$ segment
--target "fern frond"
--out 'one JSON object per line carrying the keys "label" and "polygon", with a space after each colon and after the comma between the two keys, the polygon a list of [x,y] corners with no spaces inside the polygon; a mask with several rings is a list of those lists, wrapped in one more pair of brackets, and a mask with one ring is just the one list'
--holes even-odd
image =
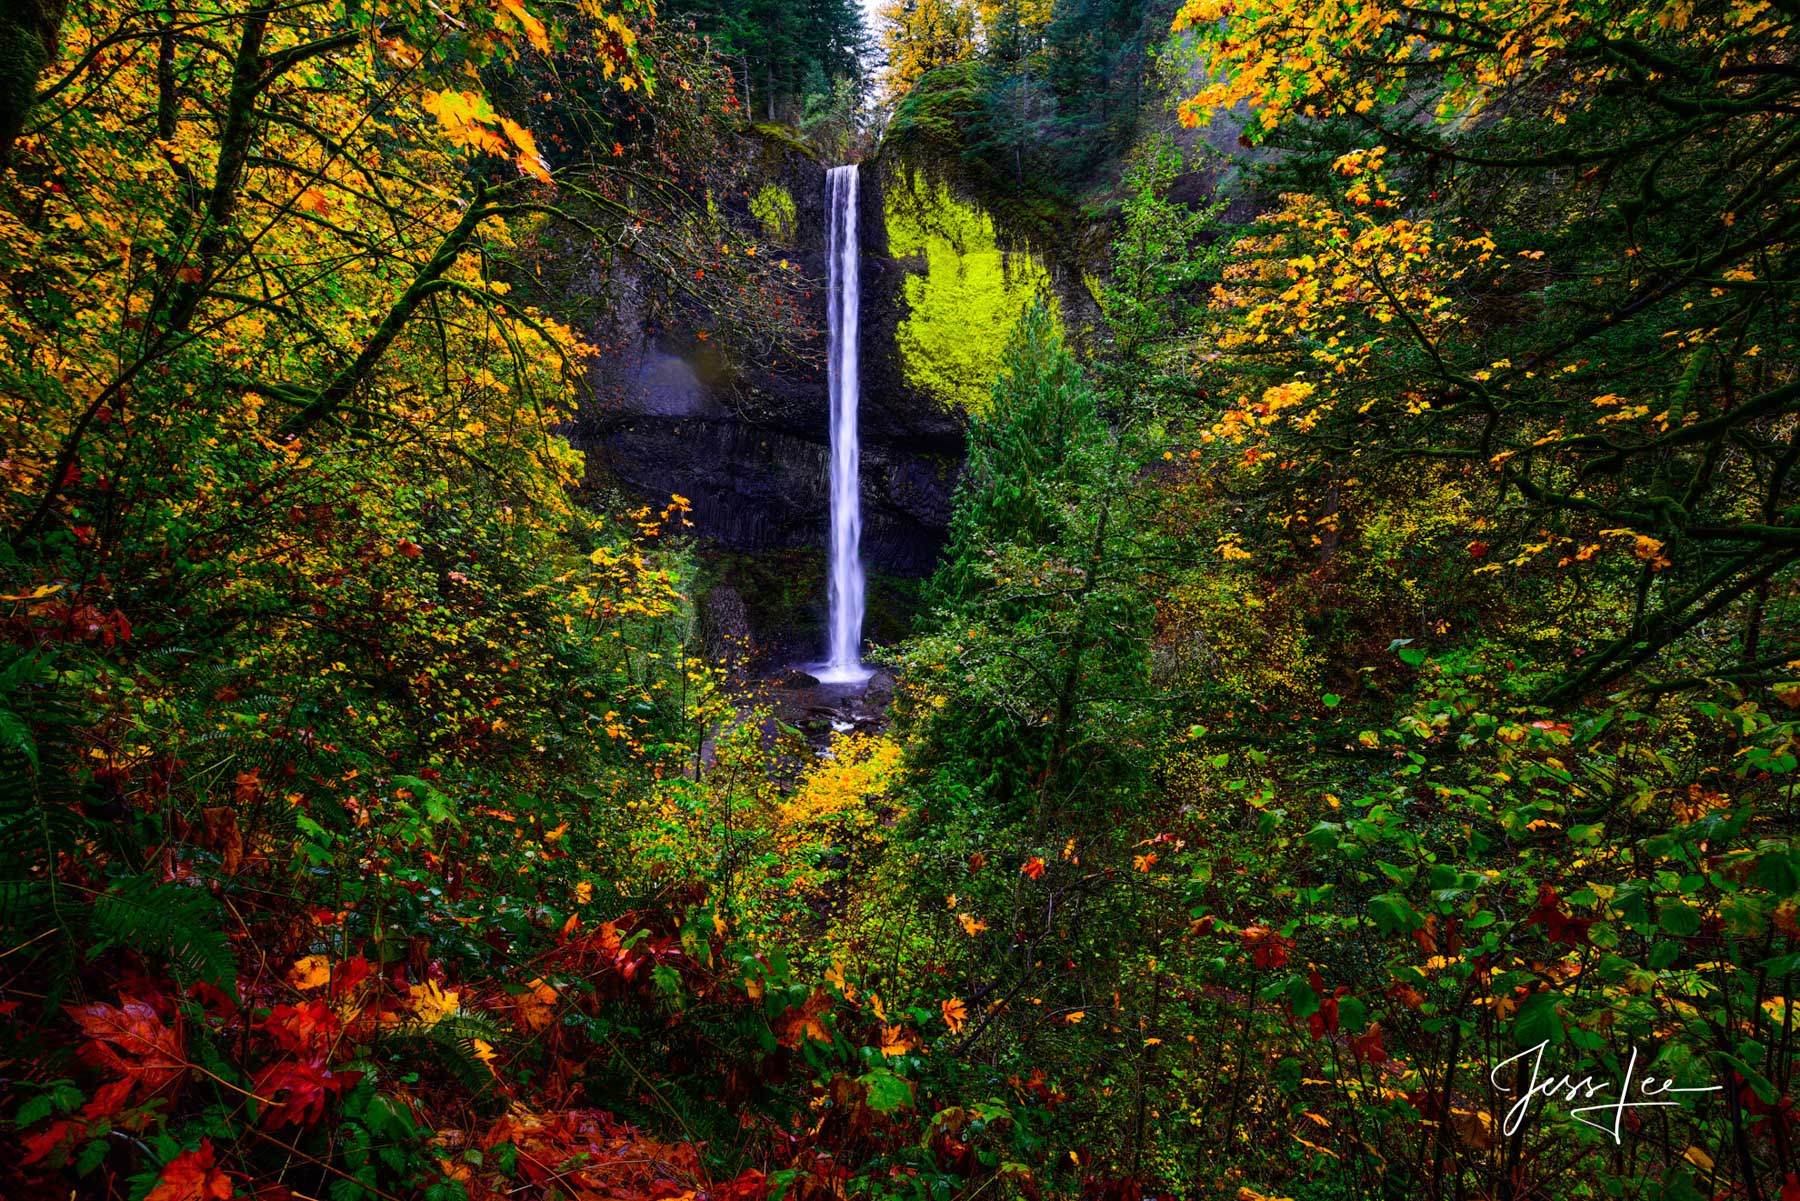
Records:
{"label": "fern frond", "polygon": [[130,878],[95,898],[89,921],[90,943],[88,953],[90,959],[114,947],[153,952],[167,959],[178,975],[216,985],[227,992],[235,992],[236,961],[222,928],[225,916],[212,896],[197,888],[176,884],[165,884],[146,874]]}

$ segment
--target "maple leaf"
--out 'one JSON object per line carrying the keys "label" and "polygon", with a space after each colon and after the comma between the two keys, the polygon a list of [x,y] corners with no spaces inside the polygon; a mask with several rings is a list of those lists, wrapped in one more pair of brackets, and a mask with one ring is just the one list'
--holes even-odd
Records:
{"label": "maple leaf", "polygon": [[911,1044],[904,1034],[902,1026],[883,1026],[881,1037],[881,1050],[884,1056],[893,1057],[906,1054],[910,1049]]}
{"label": "maple leaf", "polygon": [[1240,936],[1245,944],[1252,952],[1254,967],[1265,969],[1284,966],[1288,960],[1288,952],[1295,942],[1261,925],[1253,925],[1243,929]]}
{"label": "maple leaf", "polygon": [[1021,867],[1021,872],[1033,880],[1041,879],[1046,869],[1044,861],[1041,857],[1034,856]]}
{"label": "maple leaf", "polygon": [[243,863],[244,845],[236,810],[228,806],[202,808],[203,844],[221,855],[221,870],[228,876],[235,875]]}
{"label": "maple leaf", "polygon": [[100,1002],[69,1008],[69,1012],[91,1040],[81,1048],[84,1059],[122,1079],[133,1080],[141,1096],[152,1096],[176,1082],[187,1070],[184,1039],[179,1031],[164,1024],[151,1004],[136,998],[122,997],[118,1007]]}
{"label": "maple leaf", "polygon": [[323,215],[329,212],[331,206],[329,200],[324,193],[315,188],[309,188],[302,192],[296,202],[296,206],[302,210]]}
{"label": "maple leaf", "polygon": [[988,924],[984,921],[977,919],[966,913],[960,913],[956,917],[967,935],[971,937],[976,937],[988,928]]}
{"label": "maple leaf", "polygon": [[235,1190],[227,1172],[215,1166],[215,1151],[210,1140],[203,1140],[196,1150],[183,1152],[165,1165],[156,1184],[145,1197],[143,1201],[229,1201]]}
{"label": "maple leaf", "polygon": [[411,1006],[417,1019],[425,1025],[434,1025],[445,1018],[452,1016],[458,1011],[458,993],[444,990],[434,981],[427,981],[422,984],[409,987]]}
{"label": "maple leaf", "polygon": [[326,1001],[320,999],[301,1005],[284,1004],[273,1007],[268,1015],[256,1022],[256,1027],[269,1035],[276,1045],[286,1052],[310,1056],[321,1055],[327,1051],[343,1027],[343,1023],[330,1009]]}
{"label": "maple leaf", "polygon": [[507,155],[507,140],[487,124],[496,118],[484,95],[471,91],[445,91],[440,92],[426,91],[421,101],[424,108],[438,119],[441,128],[454,143],[500,156]]}
{"label": "maple leaf", "polygon": [[17,1162],[22,1166],[48,1159],[53,1166],[61,1166],[75,1143],[86,1135],[87,1125],[84,1121],[72,1119],[60,1119],[39,1130],[20,1139],[24,1153]]}
{"label": "maple leaf", "polygon": [[520,0],[499,0],[498,8],[516,22],[526,34],[534,47],[541,53],[549,53],[550,47],[546,27],[541,20],[524,7]]}
{"label": "maple leaf", "polygon": [[1588,941],[1588,931],[1595,919],[1579,919],[1571,917],[1560,908],[1558,891],[1550,884],[1542,884],[1535,907],[1522,926],[1542,925],[1550,942],[1573,946],[1579,946]]}
{"label": "maple leaf", "polygon": [[289,1061],[268,1066],[256,1077],[253,1092],[271,1103],[261,1118],[265,1126],[276,1128],[290,1124],[311,1125],[324,1116],[326,1105],[332,1096],[353,1086],[362,1077],[361,1071],[331,1072],[319,1062],[299,1062]]}
{"label": "maple leaf", "polygon": [[1388,1058],[1383,1043],[1383,1034],[1379,1024],[1374,1024],[1364,1033],[1350,1038],[1350,1049],[1357,1061],[1378,1064],[1386,1062]]}
{"label": "maple leaf", "polygon": [[514,158],[515,163],[523,171],[544,183],[551,183],[551,177],[548,168],[537,147],[534,136],[528,129],[503,116],[500,120],[503,131],[519,152]]}
{"label": "maple leaf", "polygon": [[831,1006],[832,998],[821,990],[815,990],[802,1006],[789,1010],[782,1020],[779,1038],[781,1045],[791,1048],[798,1048],[807,1040],[828,1043],[832,1041],[832,1035],[823,1020],[823,1013]]}
{"label": "maple leaf", "polygon": [[287,973],[288,984],[297,989],[305,991],[324,986],[331,978],[331,961],[326,955],[316,954],[301,958],[294,963]]}
{"label": "maple leaf", "polygon": [[129,1078],[103,1084],[97,1088],[94,1095],[82,1108],[81,1116],[90,1121],[110,1120],[117,1117],[128,1101],[134,1082]]}
{"label": "maple leaf", "polygon": [[944,1021],[952,1034],[960,1033],[967,1019],[967,1011],[965,1003],[961,1000],[956,998],[951,998],[941,1002],[940,1009]]}
{"label": "maple leaf", "polygon": [[[553,1022],[559,997],[557,990],[540,977],[527,983],[528,991],[518,996],[514,1002],[515,1020],[523,1029],[534,1031],[545,1029]],[[455,994],[445,994],[454,1002]]]}

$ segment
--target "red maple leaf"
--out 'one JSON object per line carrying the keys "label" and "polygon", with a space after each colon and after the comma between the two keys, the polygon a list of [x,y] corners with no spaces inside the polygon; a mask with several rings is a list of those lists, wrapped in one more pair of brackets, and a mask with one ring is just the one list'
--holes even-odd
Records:
{"label": "red maple leaf", "polygon": [[1337,1034],[1340,1028],[1339,999],[1350,991],[1347,987],[1340,986],[1327,996],[1320,972],[1315,970],[1309,973],[1309,985],[1319,997],[1319,1008],[1308,1017],[1309,1032],[1314,1040],[1322,1039],[1328,1034]]}
{"label": "red maple leaf", "polygon": [[215,1152],[210,1140],[203,1140],[197,1150],[184,1152],[165,1165],[157,1183],[143,1201],[229,1201],[234,1192],[234,1187],[227,1173],[215,1166]]}
{"label": "red maple leaf", "polygon": [[87,1125],[84,1121],[72,1119],[60,1119],[33,1133],[21,1137],[24,1153],[18,1162],[22,1167],[49,1158],[53,1166],[60,1166],[75,1143],[85,1136]]}
{"label": "red maple leaf", "polygon": [[343,1023],[324,1000],[315,1000],[303,1005],[284,1004],[273,1007],[268,1015],[257,1022],[257,1028],[268,1034],[278,1047],[287,1052],[312,1058],[323,1057],[343,1028]]}
{"label": "red maple leaf", "polygon": [[1288,960],[1288,952],[1295,942],[1259,924],[1244,928],[1240,936],[1246,947],[1252,951],[1253,965],[1260,970],[1284,966]]}
{"label": "red maple leaf", "polygon": [[1379,1024],[1374,1024],[1363,1034],[1350,1038],[1350,1050],[1357,1061],[1378,1064],[1386,1062],[1388,1057],[1383,1044],[1383,1036]]}
{"label": "red maple leaf", "polygon": [[85,1060],[121,1079],[132,1080],[143,1097],[157,1094],[177,1081],[188,1069],[182,1032],[164,1024],[154,1007],[144,1001],[124,995],[119,1007],[99,1002],[69,1008],[69,1012],[90,1039],[80,1050]]}
{"label": "red maple leaf", "polygon": [[1549,884],[1542,884],[1535,908],[1524,921],[1523,926],[1542,925],[1550,942],[1578,946],[1588,942],[1588,931],[1596,919],[1579,919],[1571,917],[1560,908],[1557,890]]}
{"label": "red maple leaf", "polygon": [[332,1072],[318,1062],[305,1063],[289,1061],[272,1065],[258,1075],[254,1088],[255,1094],[273,1103],[262,1116],[263,1124],[273,1129],[289,1124],[311,1125],[324,1116],[326,1107],[332,1096],[349,1088],[363,1076],[361,1072]]}

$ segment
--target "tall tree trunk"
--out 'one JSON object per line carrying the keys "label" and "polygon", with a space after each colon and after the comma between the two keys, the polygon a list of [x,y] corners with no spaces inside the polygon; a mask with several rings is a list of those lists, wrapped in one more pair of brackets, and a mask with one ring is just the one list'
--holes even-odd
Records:
{"label": "tall tree trunk", "polygon": [[8,164],[13,144],[24,128],[33,105],[39,76],[55,57],[67,0],[8,0],[0,11],[0,169]]}

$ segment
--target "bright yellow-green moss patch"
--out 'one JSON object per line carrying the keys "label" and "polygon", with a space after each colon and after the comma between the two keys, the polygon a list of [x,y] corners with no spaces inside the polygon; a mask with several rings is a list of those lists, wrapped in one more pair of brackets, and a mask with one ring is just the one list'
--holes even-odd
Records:
{"label": "bright yellow-green moss patch", "polygon": [[786,188],[771,183],[762,187],[751,200],[751,211],[763,227],[766,234],[771,240],[785,244],[791,242],[796,227],[796,203]]}
{"label": "bright yellow-green moss patch", "polygon": [[888,232],[893,255],[924,255],[925,270],[906,279],[905,295],[910,311],[897,333],[908,381],[933,393],[946,403],[974,411],[983,407],[1014,324],[1029,301],[1046,286],[1047,276],[1030,256],[999,250],[990,218],[940,189],[920,206],[909,196],[888,204]]}

